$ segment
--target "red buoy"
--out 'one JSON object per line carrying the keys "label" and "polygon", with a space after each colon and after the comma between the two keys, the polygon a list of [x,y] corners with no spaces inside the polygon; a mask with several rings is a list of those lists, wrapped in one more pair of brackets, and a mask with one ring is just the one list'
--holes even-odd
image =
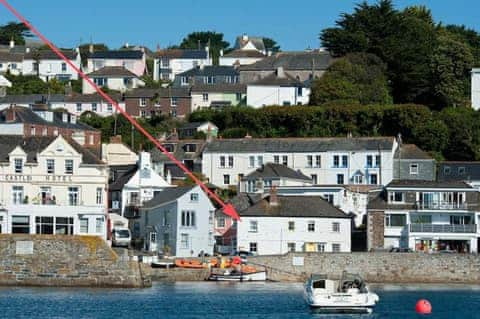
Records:
{"label": "red buoy", "polygon": [[432,310],[432,307],[429,301],[424,299],[420,299],[416,304],[416,311],[418,314],[422,314],[426,315],[431,314]]}
{"label": "red buoy", "polygon": [[240,265],[242,262],[240,257],[238,256],[234,256],[232,259],[232,264],[236,265]]}

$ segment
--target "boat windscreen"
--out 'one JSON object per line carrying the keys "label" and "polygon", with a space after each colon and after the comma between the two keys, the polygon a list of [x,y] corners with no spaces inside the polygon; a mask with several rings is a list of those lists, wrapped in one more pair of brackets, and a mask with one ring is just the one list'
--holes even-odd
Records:
{"label": "boat windscreen", "polygon": [[312,287],[315,289],[325,289],[325,280],[317,280],[319,281],[315,281],[312,283]]}

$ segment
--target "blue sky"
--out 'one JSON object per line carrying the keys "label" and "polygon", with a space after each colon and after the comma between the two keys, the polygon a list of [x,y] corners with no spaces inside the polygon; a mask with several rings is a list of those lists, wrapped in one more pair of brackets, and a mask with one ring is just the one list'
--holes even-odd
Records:
{"label": "blue sky", "polygon": [[[318,33],[324,28],[333,26],[340,13],[350,12],[358,1],[346,0],[244,0],[240,1],[224,0],[178,0],[174,1],[160,0],[83,0],[79,1],[63,0],[8,0],[11,4],[53,42],[59,47],[72,47],[91,40],[106,43],[113,48],[118,47],[127,42],[131,44],[143,43],[154,50],[158,43],[163,47],[181,42],[182,38],[191,31],[212,30],[224,33],[226,40],[233,44],[236,35],[246,34],[267,36],[276,39],[284,50],[300,50],[310,47],[314,48],[319,47]],[[399,8],[415,4],[425,5],[431,9],[435,20],[449,24],[461,24],[479,30],[480,12],[480,0],[395,0],[395,5]],[[13,16],[0,5],[0,24],[14,20]]]}

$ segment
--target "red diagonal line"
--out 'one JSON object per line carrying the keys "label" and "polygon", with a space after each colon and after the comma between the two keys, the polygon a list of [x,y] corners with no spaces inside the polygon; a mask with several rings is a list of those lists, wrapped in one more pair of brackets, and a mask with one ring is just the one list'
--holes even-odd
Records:
{"label": "red diagonal line", "polygon": [[114,106],[116,110],[121,114],[136,128],[146,137],[163,153],[180,168],[215,201],[222,206],[224,213],[230,216],[236,220],[240,219],[234,207],[230,204],[225,204],[219,196],[213,192],[185,166],[182,162],[178,160],[163,147],[158,140],[157,140],[149,133],[131,116],[119,106],[117,102],[104,92],[84,73],[73,63],[52,43],[44,36],[15,9],[5,0],[0,0],[3,5],[26,26],[30,29],[30,31],[43,41],[52,51],[74,69],[78,74],[82,78],[91,86],[106,100]]}

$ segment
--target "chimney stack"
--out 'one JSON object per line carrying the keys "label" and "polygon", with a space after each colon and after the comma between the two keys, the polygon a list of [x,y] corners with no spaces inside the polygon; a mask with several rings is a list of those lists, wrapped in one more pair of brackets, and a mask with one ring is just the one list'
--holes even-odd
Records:
{"label": "chimney stack", "polygon": [[247,42],[249,38],[247,34],[244,33],[242,36],[242,40],[246,42],[246,40]]}
{"label": "chimney stack", "polygon": [[90,42],[89,49],[89,53],[92,54],[94,53],[94,45],[91,43]]}
{"label": "chimney stack", "polygon": [[15,43],[12,37],[9,43],[10,50],[11,48],[12,50],[15,46]]}
{"label": "chimney stack", "polygon": [[277,71],[276,71],[278,79],[279,78],[284,78],[285,76],[284,70],[282,66],[278,66],[280,67],[277,67]]}
{"label": "chimney stack", "polygon": [[110,139],[110,143],[113,144],[121,144],[122,142],[122,136],[120,135],[114,135],[116,136],[111,136]]}
{"label": "chimney stack", "polygon": [[270,206],[278,206],[279,204],[277,192],[276,186],[272,186],[270,192],[270,197],[269,202]]}
{"label": "chimney stack", "polygon": [[6,111],[6,121],[9,122],[14,122],[16,119],[15,108],[14,110],[15,106],[14,104],[11,104],[9,108]]}

